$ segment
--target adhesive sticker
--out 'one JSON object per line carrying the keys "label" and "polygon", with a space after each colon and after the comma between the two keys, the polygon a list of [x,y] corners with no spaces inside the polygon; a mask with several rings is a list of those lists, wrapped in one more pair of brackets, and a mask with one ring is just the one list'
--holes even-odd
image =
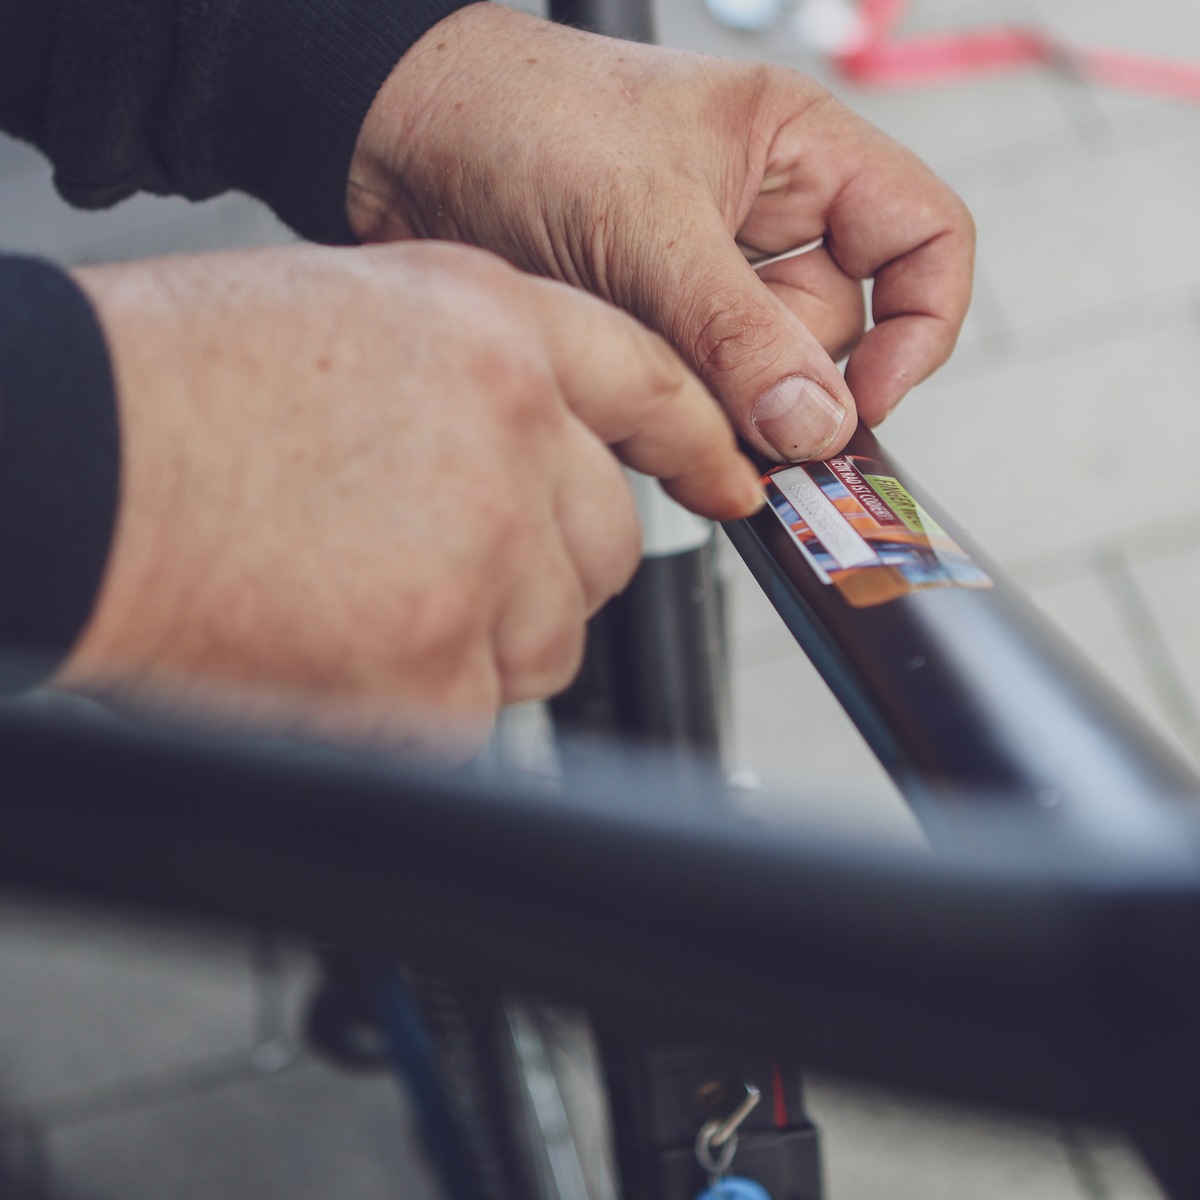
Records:
{"label": "adhesive sticker", "polygon": [[822,582],[834,586],[853,607],[872,607],[918,590],[945,586],[975,588],[992,587],[992,580],[919,504],[892,471],[874,458],[844,453],[824,461],[772,468],[761,481],[772,509]]}

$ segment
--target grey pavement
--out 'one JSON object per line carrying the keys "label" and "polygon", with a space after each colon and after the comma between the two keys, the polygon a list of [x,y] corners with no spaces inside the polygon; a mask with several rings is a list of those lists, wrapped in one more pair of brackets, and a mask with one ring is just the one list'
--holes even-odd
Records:
{"label": "grey pavement", "polygon": [[[1200,441],[1200,108],[1103,91],[1040,69],[955,84],[882,93],[844,85],[782,28],[760,36],[720,29],[694,0],[660,0],[660,35],[667,44],[777,62],[817,74],[853,106],[918,151],[962,193],[980,230],[977,299],[955,359],[890,417],[880,436],[891,450],[1158,728],[1193,757],[1200,753],[1200,497],[1193,449]],[[341,1075],[296,1047],[297,1011],[310,971],[302,956],[202,934],[104,922],[11,904],[0,919],[0,1171],[57,1200],[423,1196],[432,1190],[407,1136],[407,1108],[384,1079]],[[813,1107],[825,1130],[831,1200],[1148,1200],[1159,1195],[1126,1145],[1102,1131],[1065,1128],[820,1079],[812,1081]],[[732,555],[725,564],[733,598],[735,762],[784,792],[850,796],[835,811],[789,799],[786,814],[908,840],[919,835],[895,792]],[[104,215],[74,213],[56,200],[36,154],[0,140],[0,243],[78,262],[286,240],[289,235],[258,204],[233,196],[197,206],[142,197]],[[1170,0],[916,0],[908,27],[915,30],[1036,19],[1077,40],[1200,61],[1200,9]]]}

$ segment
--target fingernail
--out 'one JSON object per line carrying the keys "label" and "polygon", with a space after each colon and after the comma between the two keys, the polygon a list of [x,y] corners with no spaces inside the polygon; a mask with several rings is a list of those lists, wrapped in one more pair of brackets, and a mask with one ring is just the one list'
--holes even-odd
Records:
{"label": "fingernail", "polygon": [[782,457],[789,460],[817,457],[838,435],[846,416],[846,409],[823,388],[809,378],[794,376],[783,379],[765,391],[758,399],[751,414],[751,421],[755,428]]}

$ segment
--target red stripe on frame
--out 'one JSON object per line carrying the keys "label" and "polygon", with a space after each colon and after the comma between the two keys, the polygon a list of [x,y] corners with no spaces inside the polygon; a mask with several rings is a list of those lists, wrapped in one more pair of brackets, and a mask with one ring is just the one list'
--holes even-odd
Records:
{"label": "red stripe on frame", "polygon": [[774,1114],[775,1125],[779,1129],[786,1129],[789,1125],[785,1091],[781,1070],[778,1063],[772,1063],[772,1083]]}

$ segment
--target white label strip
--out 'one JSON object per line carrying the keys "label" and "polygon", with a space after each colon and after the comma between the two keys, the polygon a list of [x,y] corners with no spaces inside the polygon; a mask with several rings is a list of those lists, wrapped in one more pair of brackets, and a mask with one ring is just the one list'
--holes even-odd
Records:
{"label": "white label strip", "polygon": [[881,560],[802,467],[798,466],[774,474],[771,478],[788,499],[841,569],[881,564]]}

